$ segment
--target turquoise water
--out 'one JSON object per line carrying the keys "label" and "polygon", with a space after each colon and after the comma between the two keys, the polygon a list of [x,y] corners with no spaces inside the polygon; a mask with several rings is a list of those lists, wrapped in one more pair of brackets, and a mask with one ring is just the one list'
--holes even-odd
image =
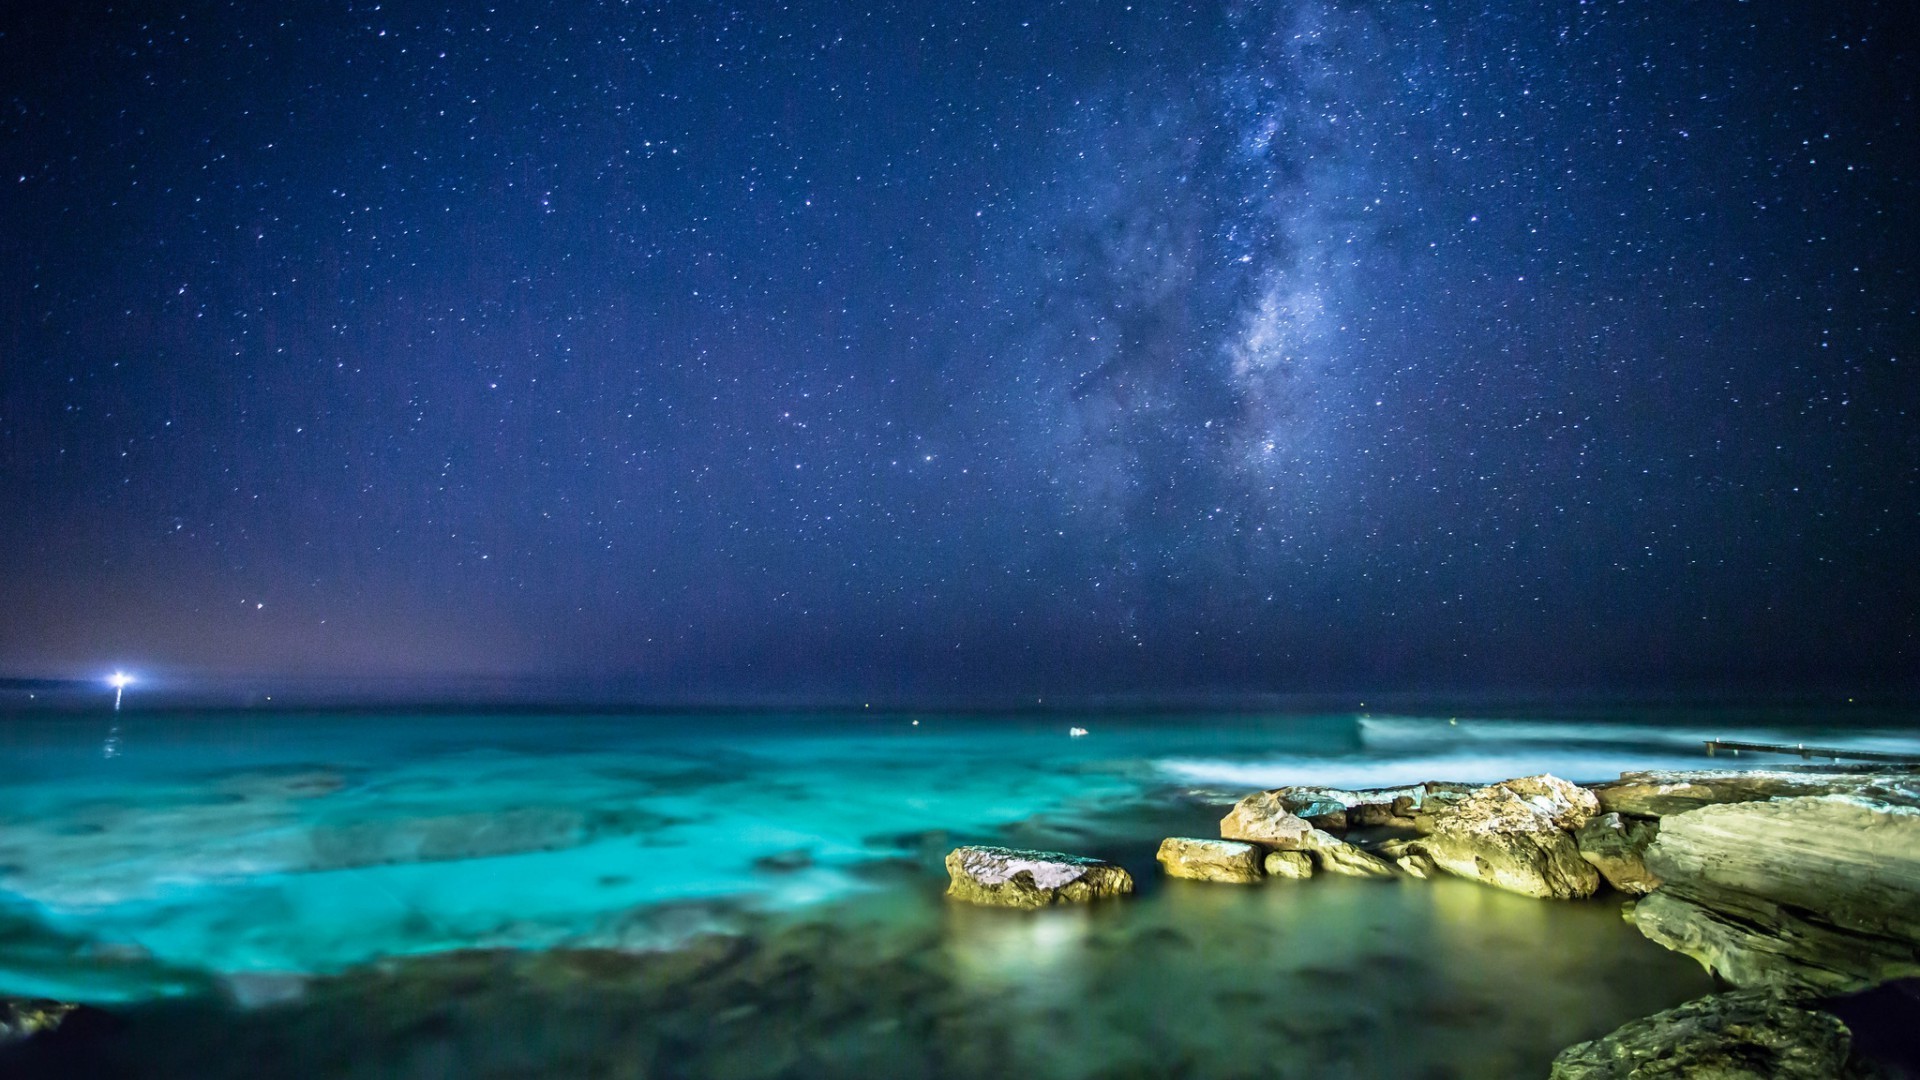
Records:
{"label": "turquoise water", "polygon": [[[627,957],[654,987],[662,959],[719,939],[775,950],[800,933],[812,979],[879,964],[836,1017],[877,1009],[873,1031],[819,1042],[827,1028],[746,976],[720,1011],[759,1015],[759,1031],[786,1031],[802,1075],[850,1070],[885,1046],[904,1074],[968,1075],[973,1061],[907,1022],[983,1024],[1011,1067],[1063,1077],[1191,1068],[1212,1076],[1249,1056],[1310,1075],[1418,1075],[1525,1075],[1560,1046],[1705,990],[1698,968],[1641,940],[1609,901],[1566,905],[1527,901],[1463,883],[1312,881],[1241,888],[1161,881],[1151,859],[1159,836],[1204,834],[1237,794],[1282,783],[1375,786],[1427,779],[1481,781],[1545,771],[1589,781],[1632,768],[1704,766],[1699,740],[1712,736],[1900,750],[1916,746],[1903,724],[1847,730],[1715,715],[1649,723],[1365,715],[987,718],[959,716],[128,715],[6,720],[0,780],[0,994],[56,996],[134,1010],[188,1009],[166,1023],[182,1075],[212,1075],[182,1033],[205,1028],[210,1046],[244,1028],[271,1043],[277,1024],[399,993],[465,956],[510,956],[482,989],[437,1003],[442,1028],[499,1030],[493,1010],[559,1009],[580,987],[521,1002],[510,987],[558,985],[522,967],[573,954]],[[1136,873],[1142,894],[1103,910],[1030,914],[958,909],[939,900],[940,859],[953,843],[1008,841],[1115,858]],[[652,1075],[777,1075],[778,1053],[718,1067],[703,1040],[637,1049],[590,1025],[540,1052],[489,1037],[465,1052],[468,1073],[572,1053],[654,1054]],[[394,1035],[318,1075],[409,1075],[410,1036]],[[936,985],[912,1008],[879,990],[905,973]],[[676,983],[676,1003],[736,985],[717,977]],[[600,986],[587,1013],[627,1000]],[[654,1001],[641,1034],[667,1021]],[[396,991],[393,963],[418,977]]]}

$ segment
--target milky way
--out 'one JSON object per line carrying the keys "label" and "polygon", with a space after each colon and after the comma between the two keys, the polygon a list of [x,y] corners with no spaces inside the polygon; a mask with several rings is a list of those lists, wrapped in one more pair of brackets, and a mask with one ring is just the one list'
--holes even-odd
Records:
{"label": "milky way", "polygon": [[1432,686],[1871,685],[1919,671],[1920,434],[1916,434],[1913,15],[1900,5],[1493,4],[877,4],[868,9],[567,3],[431,8],[363,4],[292,13],[192,5],[103,13],[13,11],[0,22],[0,470],[0,675],[81,675],[125,665],[166,678],[497,674],[661,699],[796,694],[979,697]]}

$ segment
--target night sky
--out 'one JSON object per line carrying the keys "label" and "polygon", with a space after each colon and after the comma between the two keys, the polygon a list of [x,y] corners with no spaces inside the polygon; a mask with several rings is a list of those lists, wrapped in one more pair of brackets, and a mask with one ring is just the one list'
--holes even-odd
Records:
{"label": "night sky", "polygon": [[624,4],[5,4],[0,35],[0,676],[87,676],[121,666],[154,678],[493,677],[619,688],[637,699],[768,695],[1003,696],[1414,687],[1887,686],[1920,672],[1920,49],[1912,3],[1623,2]]}

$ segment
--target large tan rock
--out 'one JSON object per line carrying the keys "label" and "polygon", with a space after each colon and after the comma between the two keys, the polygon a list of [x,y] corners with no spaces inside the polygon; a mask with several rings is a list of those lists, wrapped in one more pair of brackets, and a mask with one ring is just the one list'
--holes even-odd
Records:
{"label": "large tan rock", "polygon": [[1033,909],[1060,903],[1082,902],[1131,893],[1134,884],[1126,870],[1104,861],[1061,853],[1033,851],[985,846],[968,846],[954,849],[944,861],[951,880],[946,895],[975,904]]}
{"label": "large tan rock", "polygon": [[1289,810],[1284,788],[1252,794],[1241,799],[1221,821],[1221,836],[1226,839],[1257,843],[1275,847],[1295,848],[1313,826]]}
{"label": "large tan rock", "polygon": [[1662,819],[1660,835],[1645,853],[1646,868],[1664,884],[1635,907],[1635,924],[1652,940],[1693,956],[1731,984],[1829,992],[1859,988],[1898,977],[1920,975],[1920,810],[1846,794],[1708,806]]}
{"label": "large tan rock", "polygon": [[1602,1038],[1568,1047],[1555,1058],[1549,1080],[1833,1080],[1844,1075],[1852,1036],[1845,1024],[1834,1016],[1800,1006],[1773,993],[1746,991],[1706,997],[1629,1023]]}
{"label": "large tan rock", "polygon": [[1254,844],[1224,840],[1172,837],[1163,840],[1155,857],[1169,877],[1228,883],[1251,884],[1263,880],[1262,849]]}
{"label": "large tan rock", "polygon": [[1606,813],[1592,819],[1575,834],[1576,843],[1583,858],[1597,869],[1609,886],[1630,895],[1644,895],[1658,886],[1660,882],[1646,869],[1643,853],[1658,835],[1658,822],[1624,817],[1618,813]]}
{"label": "large tan rock", "polygon": [[1640,817],[1658,817],[1698,809],[1704,806],[1832,794],[1856,794],[1894,805],[1920,806],[1920,766],[1883,766],[1864,768],[1856,766],[1801,766],[1767,770],[1644,771],[1624,773],[1619,779],[1591,787],[1604,811]]}
{"label": "large tan rock", "polygon": [[1525,895],[1542,898],[1577,899],[1590,896],[1599,888],[1599,873],[1582,857],[1571,833],[1586,824],[1600,809],[1593,794],[1557,777],[1544,775],[1505,781],[1481,788],[1433,817],[1433,831],[1419,843],[1420,850],[1447,872]]}

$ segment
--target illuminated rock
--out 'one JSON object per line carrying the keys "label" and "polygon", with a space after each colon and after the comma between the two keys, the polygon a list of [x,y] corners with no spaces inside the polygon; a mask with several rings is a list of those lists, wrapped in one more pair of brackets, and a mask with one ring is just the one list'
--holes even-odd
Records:
{"label": "illuminated rock", "polygon": [[1253,794],[1241,799],[1221,821],[1221,836],[1226,839],[1257,843],[1284,848],[1294,848],[1314,827],[1293,812],[1285,795],[1287,788]]}
{"label": "illuminated rock", "polygon": [[1134,882],[1124,869],[1104,861],[1067,854],[982,846],[965,846],[953,850],[944,861],[951,880],[946,895],[975,904],[1033,909],[1060,903],[1083,902],[1131,893]]}
{"label": "illuminated rock", "polygon": [[1314,871],[1313,863],[1305,853],[1296,851],[1274,851],[1266,854],[1262,864],[1267,876],[1283,879],[1302,880],[1312,877]]}
{"label": "illuminated rock", "polygon": [[1505,781],[1481,788],[1433,817],[1433,833],[1422,840],[1419,849],[1447,872],[1521,894],[1540,898],[1577,899],[1590,896],[1598,889],[1600,875],[1582,856],[1572,834],[1600,812],[1596,797],[1587,791],[1557,777],[1543,775]]}
{"label": "illuminated rock", "polygon": [[1254,844],[1223,840],[1171,837],[1162,841],[1156,856],[1164,871],[1170,877],[1228,883],[1252,884],[1262,880],[1262,850]]}
{"label": "illuminated rock", "polygon": [[1646,868],[1664,884],[1637,904],[1634,923],[1653,941],[1695,957],[1727,982],[1744,987],[1767,986],[1832,992],[1859,988],[1903,976],[1920,975],[1920,810],[1853,796],[1836,795],[1710,806],[1662,819],[1660,835],[1645,854]]}
{"label": "illuminated rock", "polygon": [[18,999],[0,998],[0,1045],[20,1041],[59,1026],[77,1006],[69,1003],[42,999]]}

